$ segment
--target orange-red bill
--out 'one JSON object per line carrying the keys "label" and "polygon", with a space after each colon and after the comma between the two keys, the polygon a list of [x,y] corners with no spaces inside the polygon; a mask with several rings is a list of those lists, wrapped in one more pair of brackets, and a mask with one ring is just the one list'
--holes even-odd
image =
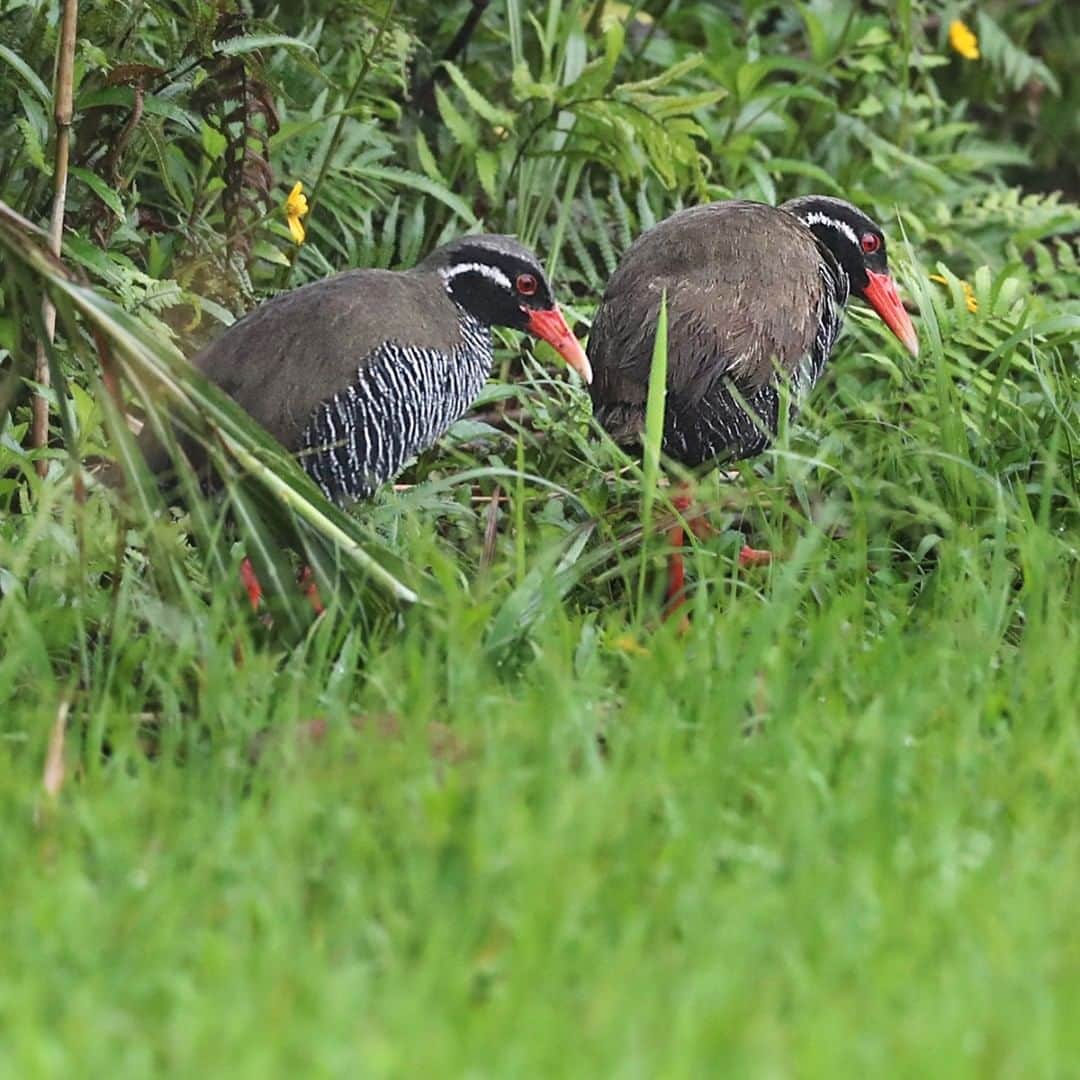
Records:
{"label": "orange-red bill", "polygon": [[904,308],[894,281],[888,273],[878,273],[867,270],[869,283],[862,293],[863,298],[868,302],[898,339],[913,356],[917,356],[919,351],[918,337],[909,315]]}
{"label": "orange-red bill", "polygon": [[532,334],[550,344],[582,378],[587,385],[593,380],[591,366],[583,348],[571,331],[558,305],[542,310],[523,308],[527,316],[526,329]]}

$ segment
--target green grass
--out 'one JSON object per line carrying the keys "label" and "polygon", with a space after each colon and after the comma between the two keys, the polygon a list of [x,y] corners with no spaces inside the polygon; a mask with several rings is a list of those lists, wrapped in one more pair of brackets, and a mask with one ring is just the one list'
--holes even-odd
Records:
{"label": "green grass", "polygon": [[[315,639],[306,655],[276,661],[258,652],[239,668],[221,647],[189,656],[200,680],[194,724],[167,729],[154,761],[136,743],[134,716],[109,718],[113,757],[69,781],[54,808],[33,785],[58,693],[40,683],[5,724],[2,794],[7,979],[0,1001],[8,1074],[230,1071],[414,1073],[696,1075],[719,1066],[744,1072],[1063,1075],[1075,1056],[1079,968],[1074,921],[1080,893],[1076,614],[1049,539],[1032,533],[1023,543],[1041,582],[1023,593],[1027,627],[1016,645],[1001,614],[1015,612],[979,551],[960,547],[939,572],[935,595],[914,604],[906,587],[857,584],[853,555],[840,574],[819,552],[796,572],[781,568],[760,592],[735,590],[697,617],[684,640],[665,628],[647,638],[648,655],[624,652],[573,614],[548,610],[531,659],[511,676],[481,659],[484,613],[457,605],[433,623],[410,620],[372,644],[365,678],[334,678]],[[330,734],[317,746],[298,736],[299,721],[325,716]],[[252,741],[264,726],[274,731],[252,766]]]}
{"label": "green grass", "polygon": [[[851,334],[807,422],[773,462],[705,495],[745,510],[717,510],[718,536],[696,547],[689,633],[658,623],[660,573],[637,610],[637,548],[601,557],[636,511],[596,442],[589,462],[575,460],[572,394],[562,448],[515,438],[524,468],[570,486],[600,525],[567,570],[520,576],[513,522],[523,523],[529,570],[553,565],[583,508],[528,481],[515,482],[490,567],[473,566],[487,511],[467,509],[468,483],[425,510],[422,488],[362,511],[441,584],[441,603],[382,616],[335,609],[288,647],[247,613],[239,586],[215,585],[197,607],[161,601],[132,560],[115,591],[77,580],[80,566],[108,565],[113,543],[104,498],[87,503],[83,562],[71,546],[77,505],[51,481],[36,512],[9,519],[0,560],[19,583],[0,600],[0,787],[6,927],[0,1061],[8,1075],[195,1073],[594,1075],[808,1074],[1065,1075],[1075,1059],[1080,963],[1073,922],[1080,899],[1080,772],[1076,504],[1059,424],[1018,482],[982,469],[986,440],[944,442],[938,394],[967,392],[935,348],[900,383],[873,379],[886,354],[859,351]],[[787,557],[769,571],[739,572],[726,522],[745,514]],[[61,699],[72,700],[64,788],[51,800],[38,780]],[[559,400],[535,394],[537,424]],[[516,621],[517,633],[491,638],[498,619]],[[905,428],[866,419],[906,414]]]}

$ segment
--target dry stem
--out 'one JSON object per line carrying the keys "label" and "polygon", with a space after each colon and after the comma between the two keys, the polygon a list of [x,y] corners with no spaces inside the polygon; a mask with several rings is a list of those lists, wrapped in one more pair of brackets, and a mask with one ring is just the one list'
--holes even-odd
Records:
{"label": "dry stem", "polygon": [[[73,109],[73,73],[78,7],[78,0],[64,0],[54,88],[54,108],[56,128],[56,143],[54,169],[54,193],[49,232],[49,248],[56,257],[61,254],[67,187],[71,124]],[[50,384],[48,350],[54,340],[57,311],[48,296],[42,303],[42,319],[47,341],[38,339],[36,352],[35,380],[44,387]],[[44,394],[37,394],[33,402],[31,445],[35,450],[47,446],[49,425],[48,400]],[[40,457],[36,464],[38,474],[43,477],[47,471],[47,460]]]}

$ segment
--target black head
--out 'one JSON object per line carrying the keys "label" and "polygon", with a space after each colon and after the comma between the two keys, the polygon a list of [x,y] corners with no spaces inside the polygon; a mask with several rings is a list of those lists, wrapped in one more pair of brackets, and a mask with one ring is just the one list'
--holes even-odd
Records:
{"label": "black head", "polygon": [[587,382],[591,381],[591,370],[582,347],[570,330],[554,298],[544,271],[535,255],[511,236],[484,234],[458,239],[433,252],[417,269],[436,269],[452,301],[483,324],[504,326],[528,332],[549,342]]}
{"label": "black head", "polygon": [[812,231],[819,242],[833,257],[847,274],[852,292],[872,306],[889,328],[913,355],[918,354],[918,339],[910,319],[900,300],[895,284],[889,273],[885,235],[879,225],[852,204],[840,199],[818,195],[811,195],[790,200],[781,205],[781,209],[795,216]]}
{"label": "black head", "polygon": [[551,309],[555,304],[546,276],[535,255],[512,237],[501,235],[479,235],[458,239],[437,250],[421,264],[422,269],[436,266],[454,302],[486,325],[498,325],[526,331],[529,311]]}

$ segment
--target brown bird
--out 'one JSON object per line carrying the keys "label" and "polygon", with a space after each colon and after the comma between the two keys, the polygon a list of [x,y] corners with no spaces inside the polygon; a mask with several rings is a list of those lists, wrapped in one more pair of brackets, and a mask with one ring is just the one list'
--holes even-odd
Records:
{"label": "brown bird", "polygon": [[[536,256],[512,237],[488,234],[464,237],[439,248],[411,270],[399,272],[376,269],[351,270],[275,297],[232,326],[193,360],[194,366],[223,389],[287,449],[297,453],[304,468],[330,499],[342,504],[370,496],[464,415],[490,375],[493,359],[491,325],[524,330],[550,343],[587,383],[591,378],[590,361],[567,325]],[[152,468],[159,472],[170,465],[170,456],[147,428],[141,442]],[[245,579],[254,604],[260,591],[250,566],[245,564]],[[198,468],[204,458],[199,446],[185,440],[185,452]]]}
{"label": "brown bird", "polygon": [[[885,239],[881,227],[848,202],[817,195],[794,199],[777,208],[748,201],[719,202],[679,211],[640,236],[628,249],[608,284],[589,337],[589,353],[595,376],[590,388],[595,418],[625,449],[640,449],[660,300],[666,290],[668,318],[668,362],[663,454],[691,469],[705,468],[754,456],[768,447],[777,430],[783,383],[787,383],[793,412],[821,374],[841,328],[845,306],[851,293],[869,304],[913,355],[918,355],[918,338],[888,270]],[[670,534],[674,552],[669,568],[668,611],[678,606],[683,595],[682,528]],[[739,558],[745,565],[768,561],[769,554],[744,546]],[[690,507],[689,495],[682,489],[674,501],[680,512]]]}

